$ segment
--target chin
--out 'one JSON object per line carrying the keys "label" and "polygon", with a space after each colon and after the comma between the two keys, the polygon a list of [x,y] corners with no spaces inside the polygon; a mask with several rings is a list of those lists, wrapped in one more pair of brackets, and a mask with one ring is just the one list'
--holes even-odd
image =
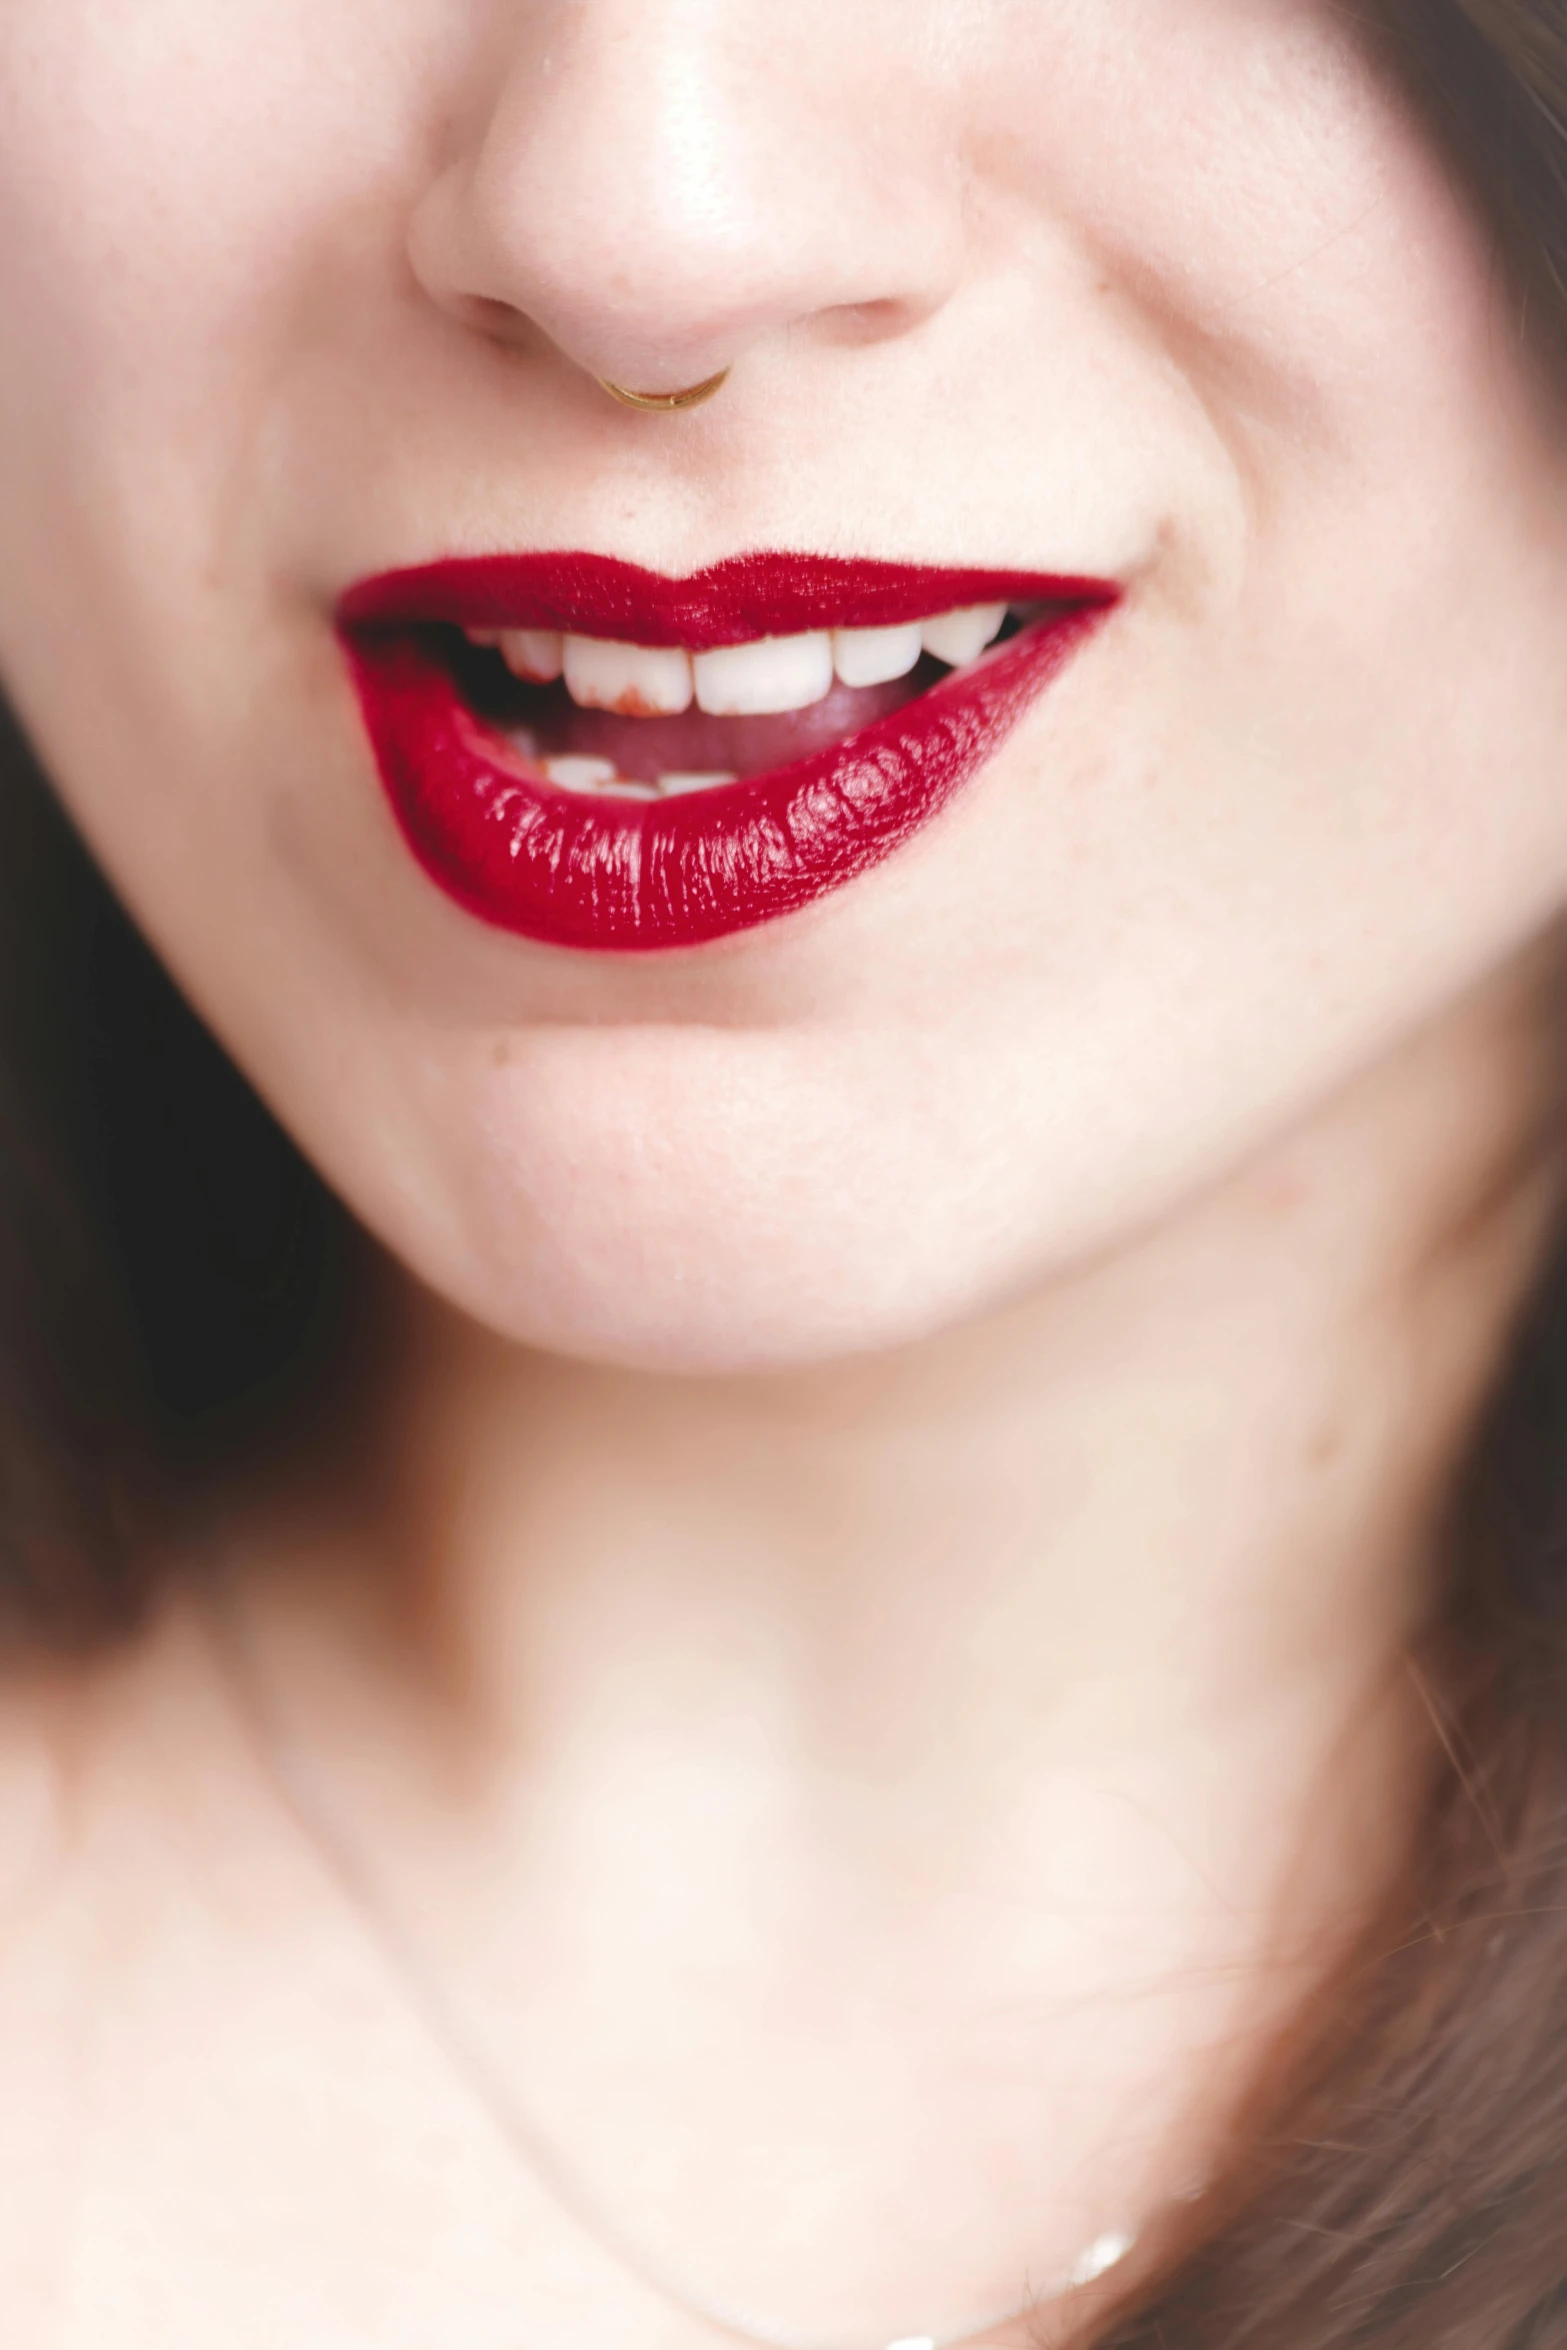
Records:
{"label": "chin", "polygon": [[717,1229],[674,1199],[630,1182],[622,1186],[586,1186],[567,1199],[536,1183],[515,1203],[507,1233],[463,1257],[428,1255],[415,1268],[444,1299],[501,1339],[528,1349],[651,1375],[710,1377],[791,1372],[898,1349],[930,1336],[984,1303],[985,1268],[952,1260],[922,1264],[909,1249],[878,1248],[858,1218],[834,1217],[827,1205],[804,1196],[801,1229],[782,1233],[769,1213],[737,1214]]}
{"label": "chin", "polygon": [[636,1245],[619,1250],[594,1233],[544,1231],[540,1237],[541,1257],[508,1267],[493,1285],[446,1286],[446,1301],[507,1342],[562,1358],[654,1377],[705,1379],[789,1374],[894,1351],[934,1332],[948,1319],[940,1282],[890,1300],[872,1278],[856,1289],[836,1278],[843,1257],[829,1249],[814,1263],[794,1257],[776,1272],[759,1266],[741,1251],[676,1253],[654,1267]]}
{"label": "chin", "polygon": [[390,1194],[333,1171],[384,1244],[429,1290],[499,1337],[528,1348],[651,1373],[709,1376],[786,1371],[906,1346],[978,1311],[1017,1282],[1017,1218],[976,1203],[972,1167],[941,1164],[890,1116],[871,1118],[842,1071],[829,1079],[801,1042],[694,1036],[579,1032],[518,1051],[504,1072],[447,1092],[448,1117],[439,1124],[421,1114],[419,1135],[389,1162],[424,1161],[424,1179]]}

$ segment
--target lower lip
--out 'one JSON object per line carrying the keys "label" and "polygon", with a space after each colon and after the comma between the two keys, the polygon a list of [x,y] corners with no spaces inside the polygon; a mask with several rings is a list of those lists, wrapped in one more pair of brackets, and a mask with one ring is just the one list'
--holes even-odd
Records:
{"label": "lower lip", "polygon": [[656,802],[569,793],[532,778],[468,708],[434,650],[415,630],[345,629],[344,641],[385,790],[410,849],[429,878],[453,901],[491,925],[550,945],[603,954],[690,948],[768,924],[808,906],[881,863],[927,824],[991,758],[1028,708],[1060,674],[1108,611],[1100,604],[1074,607],[1034,624],[998,649],[862,731],[803,761],[748,779]]}

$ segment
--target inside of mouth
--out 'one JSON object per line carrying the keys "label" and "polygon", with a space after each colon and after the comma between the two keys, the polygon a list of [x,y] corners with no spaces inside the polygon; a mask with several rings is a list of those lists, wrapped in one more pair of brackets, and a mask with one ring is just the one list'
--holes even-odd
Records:
{"label": "inside of mouth", "polygon": [[[693,706],[679,716],[631,716],[577,705],[562,681],[536,685],[516,676],[496,649],[473,642],[459,629],[442,629],[439,651],[469,711],[533,773],[561,788],[649,797],[717,786],[777,770],[836,746],[929,691],[952,673],[951,666],[927,653],[906,675],[880,685],[852,687],[835,680],[826,696],[805,707],[770,715],[715,716]],[[1012,611],[994,643],[1010,640],[1035,616],[1031,612]]]}

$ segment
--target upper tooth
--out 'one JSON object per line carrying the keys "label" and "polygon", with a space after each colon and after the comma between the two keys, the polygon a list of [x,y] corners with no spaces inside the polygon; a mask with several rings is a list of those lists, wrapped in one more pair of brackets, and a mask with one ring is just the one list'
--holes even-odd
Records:
{"label": "upper tooth", "polygon": [[971,663],[999,633],[1008,607],[998,604],[952,611],[923,622],[885,628],[846,628],[757,641],[693,654],[678,648],[652,648],[541,629],[468,629],[474,644],[496,644],[516,676],[541,685],[562,677],[576,704],[630,716],[680,716],[695,702],[706,715],[722,716],[776,714],[806,707],[826,697],[836,677],[851,689],[872,687],[911,674],[924,652],[955,668]]}
{"label": "upper tooth", "polygon": [[837,676],[845,686],[865,688],[900,678],[914,670],[921,656],[923,631],[919,623],[901,627],[852,629],[839,629],[833,633],[833,660]]}
{"label": "upper tooth", "polygon": [[704,713],[719,716],[774,714],[812,705],[830,693],[834,678],[832,639],[827,631],[784,638],[771,638],[696,654],[693,661],[696,702]]}
{"label": "upper tooth", "polygon": [[924,623],[922,634],[925,650],[951,666],[963,666],[977,658],[998,633],[1006,618],[1007,605],[998,604],[953,611]]}
{"label": "upper tooth", "polygon": [[689,709],[693,695],[692,658],[681,649],[658,649],[567,634],[564,641],[563,664],[566,685],[571,698],[581,707],[596,708],[631,716],[678,715]]}
{"label": "upper tooth", "polygon": [[503,657],[516,675],[530,682],[549,683],[561,677],[563,664],[563,637],[558,631],[520,629],[502,632],[499,642]]}

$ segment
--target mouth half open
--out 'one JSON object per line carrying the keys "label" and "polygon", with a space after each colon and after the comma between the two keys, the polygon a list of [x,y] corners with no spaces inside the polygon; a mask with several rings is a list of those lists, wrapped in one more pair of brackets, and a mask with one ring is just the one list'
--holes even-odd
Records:
{"label": "mouth half open", "polygon": [[605,558],[574,554],[455,562],[367,581],[344,599],[338,621],[383,785],[407,844],[432,882],[485,922],[548,944],[599,953],[685,949],[762,925],[801,908],[889,857],[980,768],[1119,597],[1111,582],[750,555],[678,581]]}

